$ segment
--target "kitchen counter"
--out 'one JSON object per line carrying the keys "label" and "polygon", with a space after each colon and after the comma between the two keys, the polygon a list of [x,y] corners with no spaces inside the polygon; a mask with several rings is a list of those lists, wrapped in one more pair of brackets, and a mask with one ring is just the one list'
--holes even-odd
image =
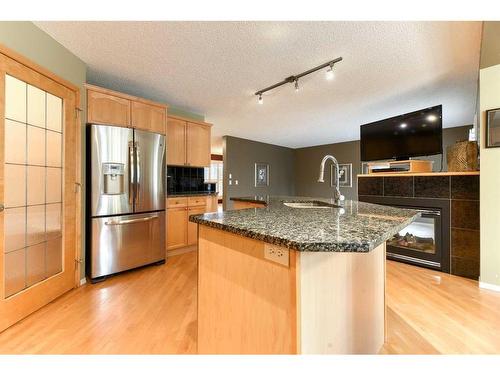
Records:
{"label": "kitchen counter", "polygon": [[348,200],[343,202],[340,208],[294,208],[286,206],[283,202],[297,202],[318,201],[333,204],[332,200],[320,198],[279,196],[275,197],[263,196],[252,196],[252,197],[230,198],[234,200],[263,204],[263,208],[253,208],[238,210],[232,210],[189,217],[190,221],[224,231],[272,244],[303,252],[369,252],[381,244],[408,225],[420,215],[417,211],[390,207]]}

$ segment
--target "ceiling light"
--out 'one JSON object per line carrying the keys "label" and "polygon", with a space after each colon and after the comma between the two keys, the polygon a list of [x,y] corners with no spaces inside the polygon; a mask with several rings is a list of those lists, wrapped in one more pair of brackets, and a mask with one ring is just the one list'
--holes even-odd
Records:
{"label": "ceiling light", "polygon": [[262,95],[260,92],[258,99],[258,102],[259,104],[263,104],[263,100]]}
{"label": "ceiling light", "polygon": [[334,77],[333,64],[330,64],[326,72],[326,79],[329,80],[333,80]]}
{"label": "ceiling light", "polygon": [[405,127],[406,129],[407,125],[406,123],[402,123],[401,122],[400,127],[404,129]]}
{"label": "ceiling light", "polygon": [[296,92],[299,90],[298,81],[301,78],[307,75],[325,68],[328,67],[326,74],[327,74],[327,79],[333,79],[334,75],[333,68],[336,63],[342,61],[342,57],[339,57],[333,60],[332,60],[325,63],[303,72],[299,74],[290,76],[279,82],[254,93],[259,97],[259,103],[262,104],[262,94],[266,92],[286,84],[290,83],[294,83]]}
{"label": "ceiling light", "polygon": [[434,122],[439,118],[437,116],[433,114],[430,114],[426,117],[427,121]]}

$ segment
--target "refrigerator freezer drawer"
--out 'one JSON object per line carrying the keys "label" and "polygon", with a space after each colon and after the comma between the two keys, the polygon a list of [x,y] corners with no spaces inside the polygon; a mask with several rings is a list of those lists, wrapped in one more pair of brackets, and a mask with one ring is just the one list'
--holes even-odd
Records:
{"label": "refrigerator freezer drawer", "polygon": [[165,259],[165,211],[152,213],[98,218],[92,218],[91,272],[90,277],[93,279],[160,261]]}

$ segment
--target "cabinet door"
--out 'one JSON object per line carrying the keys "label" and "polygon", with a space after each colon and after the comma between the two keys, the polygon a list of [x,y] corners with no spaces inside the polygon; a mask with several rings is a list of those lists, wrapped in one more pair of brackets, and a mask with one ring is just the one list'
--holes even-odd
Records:
{"label": "cabinet door", "polygon": [[[198,240],[198,234],[197,230],[198,228],[198,224],[191,222],[188,219],[188,245],[193,245],[197,244]],[[206,206],[202,206],[200,207],[192,207],[188,209],[188,218],[192,215],[196,215],[205,213]]]}
{"label": "cabinet door", "polygon": [[167,165],[186,165],[186,123],[185,121],[169,118],[167,126]]}
{"label": "cabinet door", "polygon": [[136,128],[162,134],[165,134],[165,127],[166,111],[164,107],[157,106],[135,101],[132,101],[132,113],[131,118],[132,126]]}
{"label": "cabinet door", "polygon": [[92,123],[113,125],[126,126],[130,126],[130,113],[131,105],[130,100],[107,94],[96,91],[88,90],[87,92],[88,106],[88,117],[87,122]]}
{"label": "cabinet door", "polygon": [[171,208],[167,210],[167,248],[168,250],[186,246],[187,244],[187,208]]}
{"label": "cabinet door", "polygon": [[187,122],[187,164],[191,166],[206,167],[210,165],[211,141],[210,143],[211,134],[211,130],[210,126]]}

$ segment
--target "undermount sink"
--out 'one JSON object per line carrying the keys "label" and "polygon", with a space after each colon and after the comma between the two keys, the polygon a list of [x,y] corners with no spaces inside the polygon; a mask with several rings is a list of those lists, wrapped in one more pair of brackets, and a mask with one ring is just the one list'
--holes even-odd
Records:
{"label": "undermount sink", "polygon": [[325,202],[317,201],[308,201],[306,202],[283,202],[284,205],[289,207],[296,208],[340,208],[342,207],[334,204],[330,204]]}

